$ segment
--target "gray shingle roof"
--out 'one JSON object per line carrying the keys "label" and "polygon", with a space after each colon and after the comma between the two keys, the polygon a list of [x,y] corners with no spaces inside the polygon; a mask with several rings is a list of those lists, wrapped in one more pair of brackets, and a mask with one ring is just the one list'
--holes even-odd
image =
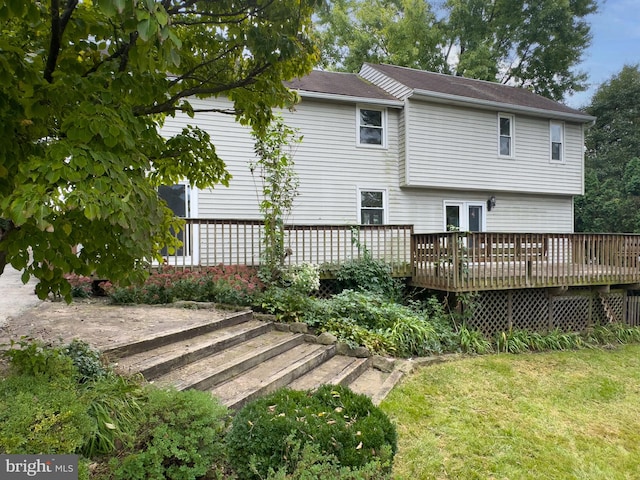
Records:
{"label": "gray shingle roof", "polygon": [[315,70],[304,77],[285,82],[286,86],[291,89],[325,94],[358,97],[365,99],[371,99],[397,101],[398,99],[354,73],[346,73],[319,71]]}
{"label": "gray shingle roof", "polygon": [[533,93],[523,88],[514,87],[494,82],[484,81],[417,70],[411,68],[380,64],[367,64],[372,68],[383,73],[389,77],[412,89],[459,97],[518,106],[522,107],[545,110],[574,115],[587,115],[583,112],[541,96]]}

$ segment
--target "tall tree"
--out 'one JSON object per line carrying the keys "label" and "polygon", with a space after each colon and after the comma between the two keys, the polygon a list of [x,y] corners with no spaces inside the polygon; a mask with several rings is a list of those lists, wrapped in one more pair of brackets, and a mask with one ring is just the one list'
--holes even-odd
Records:
{"label": "tall tree", "polygon": [[442,6],[423,0],[337,0],[329,3],[320,15],[318,23],[327,67],[355,71],[364,62],[383,62],[521,86],[553,99],[560,100],[566,94],[584,89],[587,76],[574,70],[591,39],[590,28],[586,16],[596,11],[596,0],[541,0],[534,2],[523,0],[446,0]]}
{"label": "tall tree", "polygon": [[586,131],[585,140],[586,147],[585,162],[586,181],[584,196],[576,199],[576,230],[591,232],[631,232],[640,233],[640,74],[639,65],[627,66],[599,87],[585,111],[597,117],[596,124]]}
{"label": "tall tree", "polygon": [[[230,178],[207,133],[191,126],[166,138],[159,133],[164,117],[180,111],[194,114],[188,98],[225,95],[235,103],[233,109],[216,113],[235,115],[238,121],[250,125],[260,135],[271,121],[271,107],[288,105],[296,98],[281,82],[308,73],[319,58],[310,38],[311,16],[318,0],[137,0],[56,0],[42,1],[0,0],[0,211],[0,273],[7,262],[40,279],[36,293],[59,292],[68,297],[70,290],[62,275],[67,272],[97,275],[115,280],[140,280],[152,258],[157,258],[161,247],[170,241],[170,225],[176,225],[171,213],[157,197],[157,185],[174,183],[184,178],[199,187],[227,184]],[[76,245],[83,245],[78,255]]]}

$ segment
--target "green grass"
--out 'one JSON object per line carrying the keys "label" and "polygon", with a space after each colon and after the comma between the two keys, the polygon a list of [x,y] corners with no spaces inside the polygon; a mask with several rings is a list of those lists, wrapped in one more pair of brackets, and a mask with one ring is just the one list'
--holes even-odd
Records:
{"label": "green grass", "polygon": [[555,353],[481,356],[423,368],[410,376],[391,392],[381,407],[398,423],[399,449],[394,465],[394,479],[581,479],[606,480],[638,478],[640,453],[640,345],[629,345],[613,350],[585,350]]}

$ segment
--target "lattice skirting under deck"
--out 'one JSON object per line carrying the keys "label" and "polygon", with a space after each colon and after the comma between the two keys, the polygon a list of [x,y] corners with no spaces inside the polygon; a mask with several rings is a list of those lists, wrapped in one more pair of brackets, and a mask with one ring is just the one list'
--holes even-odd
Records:
{"label": "lattice skirting under deck", "polygon": [[627,295],[626,291],[611,291],[603,294],[586,289],[578,289],[556,294],[544,289],[524,289],[522,290],[490,291],[478,293],[469,323],[470,327],[477,329],[487,336],[493,336],[495,333],[511,329],[544,332],[555,329],[567,332],[572,331],[581,331],[591,326],[605,324],[611,322],[623,322],[634,327],[640,325],[640,296]]}

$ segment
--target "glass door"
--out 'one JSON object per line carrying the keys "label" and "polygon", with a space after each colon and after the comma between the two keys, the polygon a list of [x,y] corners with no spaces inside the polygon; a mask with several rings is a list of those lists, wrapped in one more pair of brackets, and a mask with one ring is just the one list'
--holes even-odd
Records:
{"label": "glass door", "polygon": [[445,201],[445,231],[459,231],[480,232],[485,230],[484,203],[476,202],[467,202]]}
{"label": "glass door", "polygon": [[[169,186],[159,186],[158,191],[159,197],[164,200],[177,217],[184,218],[188,218],[190,214],[190,191],[188,185],[184,184],[177,184]],[[183,246],[177,249],[174,254],[169,255],[166,248],[161,251],[162,255],[166,257],[172,256],[177,257],[190,257],[192,249],[189,225],[185,225],[185,229],[178,232],[170,232],[182,242]]]}

